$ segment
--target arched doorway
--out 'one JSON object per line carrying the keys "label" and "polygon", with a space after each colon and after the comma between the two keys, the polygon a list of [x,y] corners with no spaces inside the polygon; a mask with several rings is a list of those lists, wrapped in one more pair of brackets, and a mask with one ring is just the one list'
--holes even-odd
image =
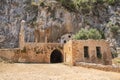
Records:
{"label": "arched doorway", "polygon": [[59,63],[63,62],[63,56],[61,52],[59,50],[55,49],[51,54],[50,58],[50,62],[53,63]]}

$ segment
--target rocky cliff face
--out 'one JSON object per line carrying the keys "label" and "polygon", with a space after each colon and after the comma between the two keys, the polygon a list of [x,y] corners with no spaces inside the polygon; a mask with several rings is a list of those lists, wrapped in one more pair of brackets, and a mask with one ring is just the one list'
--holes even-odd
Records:
{"label": "rocky cliff face", "polygon": [[[23,20],[23,19],[27,21],[29,24],[31,19],[32,20],[36,15],[34,14],[38,13],[33,11],[36,11],[31,9],[35,9],[33,8],[35,7],[31,6],[31,1],[29,0],[0,0],[0,48],[11,48],[18,47],[18,40],[19,42],[18,36],[19,38],[18,34],[19,36],[20,26],[21,20]],[[29,17],[30,16],[32,17]]]}
{"label": "rocky cliff face", "polygon": [[[45,42],[46,38],[48,42],[60,42],[62,37],[62,40],[69,40],[70,36],[68,34],[74,34],[80,30],[82,28],[96,28],[104,32],[105,36],[106,39],[110,42],[112,46],[120,46],[120,33],[118,33],[115,37],[111,37],[110,34],[110,30],[107,26],[110,21],[115,24],[118,24],[120,28],[120,3],[113,5],[115,6],[109,5],[102,5],[96,4],[94,10],[90,12],[86,12],[83,14],[82,14],[75,12],[71,12],[62,6],[61,5],[60,3],[54,0],[45,0],[39,5],[35,5],[37,4],[37,0],[35,4],[31,4],[31,0],[0,0],[0,48],[11,48],[18,47],[18,41],[19,41],[18,37],[20,29],[20,24],[21,20],[25,20],[26,21],[26,25],[24,25],[25,31],[25,41],[28,42],[35,42],[33,41],[41,42]],[[68,36],[63,38],[63,36],[67,34]]]}

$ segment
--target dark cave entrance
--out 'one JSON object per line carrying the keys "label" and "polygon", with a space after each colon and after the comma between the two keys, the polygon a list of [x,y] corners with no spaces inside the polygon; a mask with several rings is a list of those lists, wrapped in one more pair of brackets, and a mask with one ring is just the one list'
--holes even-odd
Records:
{"label": "dark cave entrance", "polygon": [[57,49],[55,50],[51,53],[50,60],[51,63],[59,63],[63,62],[63,57],[62,53],[58,50]]}

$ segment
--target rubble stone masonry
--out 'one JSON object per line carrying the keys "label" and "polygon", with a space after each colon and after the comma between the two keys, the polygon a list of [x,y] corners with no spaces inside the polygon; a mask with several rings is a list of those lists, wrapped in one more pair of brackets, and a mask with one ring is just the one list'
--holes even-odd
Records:
{"label": "rubble stone masonry", "polygon": [[16,62],[20,62],[35,63],[50,63],[50,56],[53,51],[56,50],[60,51],[62,55],[64,55],[63,52],[63,46],[62,44],[54,43],[46,43],[48,44],[42,43],[25,43],[25,45],[23,49],[17,48],[19,49],[4,49],[0,50],[0,57],[11,60],[11,61]]}
{"label": "rubble stone masonry", "polygon": [[[104,40],[70,40],[70,41],[63,45],[64,44],[56,43],[35,43],[37,42],[31,43],[25,43],[21,45],[22,47],[14,49],[1,49],[0,52],[0,57],[4,58],[5,59],[11,60],[13,62],[18,62],[39,63],[51,63],[51,54],[54,53],[58,55],[53,55],[54,60],[58,58],[63,60],[60,60],[66,64],[73,65],[77,65],[75,64],[80,62],[93,63],[98,64],[111,65],[112,63],[112,58],[110,49],[109,44]],[[57,50],[62,55],[58,56],[60,54],[55,51]],[[58,57],[63,56],[60,58]]]}
{"label": "rubble stone masonry", "polygon": [[[112,63],[111,51],[110,50],[109,43],[108,43],[104,40],[73,40],[71,41],[70,41],[64,45],[65,61],[66,64],[74,65],[78,62],[81,62],[94,63],[98,64],[111,65]],[[86,57],[85,57],[84,53],[85,55],[84,47],[88,47],[88,55],[90,56]],[[102,55],[97,55],[98,51],[97,52],[97,48],[100,48],[99,53]]]}

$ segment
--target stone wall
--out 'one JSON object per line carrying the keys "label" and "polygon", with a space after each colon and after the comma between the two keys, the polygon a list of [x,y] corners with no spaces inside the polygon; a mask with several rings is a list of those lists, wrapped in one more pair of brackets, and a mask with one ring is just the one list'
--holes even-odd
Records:
{"label": "stone wall", "polygon": [[13,56],[15,55],[15,51],[19,50],[17,49],[0,49],[0,58],[4,58],[6,60],[12,60]]}
{"label": "stone wall", "polygon": [[35,63],[33,62],[38,63],[50,63],[50,56],[53,51],[57,49],[58,50],[62,53],[62,54],[64,58],[63,49],[63,45],[62,44],[54,43],[49,44],[51,43],[46,44],[48,43],[44,44],[46,43],[25,43],[25,47],[24,45],[23,49],[15,49],[9,50],[11,49],[5,50],[0,50],[0,57],[2,57],[10,60],[14,62],[31,62]]}
{"label": "stone wall", "polygon": [[[44,63],[50,63],[51,53],[55,50],[56,50],[60,51],[63,57],[63,58],[62,62],[63,61],[67,64],[71,65],[75,65],[78,62],[83,62],[99,64],[109,65],[112,64],[112,59],[110,50],[109,45],[108,43],[103,40],[70,40],[70,41],[65,44],[64,43],[64,47],[63,49],[63,44],[55,43],[24,43],[23,47],[22,48],[12,49],[1,49],[0,52],[0,57],[1,57],[5,58],[14,62],[27,62]],[[84,52],[84,47],[87,46],[88,48],[88,53],[89,57],[85,57]],[[97,54],[96,47],[99,47],[100,49],[101,57],[98,57]]]}
{"label": "stone wall", "polygon": [[120,72],[120,66],[107,65],[95,64],[87,63],[81,62],[79,62],[75,65],[78,66],[89,68],[92,68],[105,71],[109,71],[116,72]]}
{"label": "stone wall", "polygon": [[[64,48],[64,52],[69,55],[71,55],[72,52],[72,58],[70,58],[66,57],[66,61],[68,59],[70,59],[69,63],[70,61],[70,64],[72,59],[72,65],[75,65],[76,62],[85,62],[92,63],[103,64],[107,65],[112,64],[112,59],[110,50],[109,45],[108,43],[103,40],[72,40],[74,41],[70,41],[66,44],[65,44]],[[84,47],[87,46],[88,48],[88,53],[89,57],[87,58],[84,57]],[[102,51],[100,51],[102,56],[99,58],[97,56],[96,47],[100,47],[100,50]],[[72,44],[72,46],[68,46],[71,44]]]}
{"label": "stone wall", "polygon": [[72,41],[67,42],[64,46],[64,52],[65,56],[64,54],[64,60],[65,64],[71,65],[73,60],[71,59],[73,59],[72,56],[73,55],[72,52]]}

